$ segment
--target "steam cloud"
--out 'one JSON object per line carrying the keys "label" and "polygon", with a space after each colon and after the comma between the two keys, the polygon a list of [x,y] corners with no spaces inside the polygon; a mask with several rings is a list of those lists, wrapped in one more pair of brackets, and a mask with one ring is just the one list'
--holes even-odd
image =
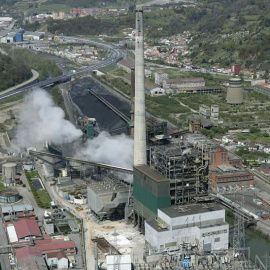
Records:
{"label": "steam cloud", "polygon": [[84,146],[85,147],[76,152],[75,158],[79,159],[88,160],[95,162],[103,163],[121,167],[132,169],[133,163],[133,140],[127,137],[124,134],[117,136],[112,137],[109,133],[105,132],[101,132],[97,138],[96,136],[93,140],[88,140]]}
{"label": "steam cloud", "polygon": [[[19,122],[16,137],[17,143],[22,147],[37,146],[46,141],[56,144],[60,144],[72,142],[82,135],[82,131],[78,129],[70,122],[64,119],[64,114],[63,110],[55,105],[51,96],[45,91],[41,89],[36,89],[26,96],[23,106],[19,114]],[[83,147],[79,147],[75,154],[74,158],[95,162],[103,163],[116,166],[132,169],[133,163],[133,140],[125,136],[124,134],[112,137],[108,132],[101,132],[99,136],[86,142]]]}
{"label": "steam cloud", "polygon": [[46,91],[41,89],[38,89],[31,92],[25,99],[24,104],[19,114],[19,122],[16,137],[18,144],[22,147],[37,146],[37,145],[46,141],[57,144],[66,143],[70,142],[82,135],[82,131],[76,128],[73,124],[68,121],[64,119],[64,114],[63,110],[55,105],[53,99]]}

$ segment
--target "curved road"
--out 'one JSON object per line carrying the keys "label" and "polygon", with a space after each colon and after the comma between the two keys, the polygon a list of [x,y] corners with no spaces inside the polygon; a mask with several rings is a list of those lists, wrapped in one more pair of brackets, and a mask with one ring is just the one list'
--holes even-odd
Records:
{"label": "curved road", "polygon": [[61,37],[67,40],[74,40],[86,43],[94,44],[98,47],[102,47],[110,50],[111,52],[110,56],[106,59],[98,62],[82,69],[77,72],[74,74],[65,74],[60,76],[35,83],[31,85],[14,90],[10,91],[7,93],[0,94],[0,100],[4,100],[11,97],[27,91],[31,90],[36,87],[42,88],[43,87],[52,84],[56,82],[64,82],[68,80],[74,75],[87,73],[97,69],[103,67],[115,64],[123,58],[123,52],[119,49],[116,46],[107,44],[103,42],[98,42],[83,38],[65,37]]}

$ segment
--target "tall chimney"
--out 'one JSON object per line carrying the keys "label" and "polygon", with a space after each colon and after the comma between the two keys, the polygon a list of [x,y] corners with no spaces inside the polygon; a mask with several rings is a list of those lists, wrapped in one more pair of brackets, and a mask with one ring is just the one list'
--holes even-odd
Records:
{"label": "tall chimney", "polygon": [[139,165],[146,165],[146,133],[145,110],[145,101],[144,68],[144,49],[143,26],[143,9],[136,9],[136,27],[135,50],[135,106],[134,119],[135,117],[134,126],[135,126],[134,131],[134,166]]}
{"label": "tall chimney", "polygon": [[134,104],[135,88],[135,68],[131,68],[131,92],[130,97],[131,105],[130,118],[131,116],[130,125],[130,134],[131,138],[134,138]]}

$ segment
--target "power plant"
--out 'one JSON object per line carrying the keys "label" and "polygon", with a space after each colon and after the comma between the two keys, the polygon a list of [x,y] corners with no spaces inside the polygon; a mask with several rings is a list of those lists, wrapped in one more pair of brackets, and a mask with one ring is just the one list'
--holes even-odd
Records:
{"label": "power plant", "polygon": [[[229,247],[229,226],[225,219],[225,209],[220,204],[230,205],[224,196],[214,195],[220,191],[234,190],[238,187],[251,187],[255,181],[245,170],[239,157],[222,147],[215,141],[207,138],[195,130],[181,130],[167,122],[146,114],[145,88],[143,8],[136,8],[135,58],[135,68],[131,68],[131,92],[130,103],[110,91],[95,79],[84,78],[78,83],[81,91],[70,91],[71,103],[77,111],[74,116],[77,127],[73,127],[77,132],[70,140],[46,144],[45,152],[33,150],[28,151],[35,161],[35,166],[44,176],[43,182],[50,186],[58,196],[64,199],[78,210],[86,210],[87,220],[94,218],[98,223],[125,219],[125,223],[136,229],[136,233],[145,235],[144,242],[144,259],[155,262],[165,255],[170,257],[179,254],[177,265],[186,266],[205,264],[219,264],[227,254]],[[240,78],[232,78],[227,93],[227,103],[236,105],[243,103],[243,90]],[[3,167],[3,179],[6,186],[16,185],[17,163],[5,163]],[[202,105],[199,113],[206,119],[219,123],[219,106],[215,105],[210,106]],[[68,224],[56,220],[64,213],[55,211],[45,221],[45,231],[54,233],[54,226],[63,227]],[[15,189],[8,189],[0,192],[0,203],[14,203],[22,198]],[[122,251],[117,249],[117,234],[115,230],[115,251],[120,255]],[[245,214],[238,212],[248,220],[252,218],[251,212]],[[114,164],[119,158],[122,163]],[[87,102],[92,99],[91,107]],[[237,209],[233,204],[231,210]],[[215,257],[209,254],[214,251]],[[104,226],[104,230],[111,226]],[[113,140],[118,140],[118,145]],[[128,133],[130,137],[123,135]],[[102,108],[98,108],[100,103]]]}

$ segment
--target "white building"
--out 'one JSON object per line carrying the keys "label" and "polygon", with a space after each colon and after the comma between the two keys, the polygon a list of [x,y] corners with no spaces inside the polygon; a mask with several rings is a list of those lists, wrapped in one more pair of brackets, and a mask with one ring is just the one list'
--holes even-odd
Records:
{"label": "white building", "polygon": [[151,78],[152,77],[152,73],[151,70],[145,69],[145,77],[147,78]]}
{"label": "white building", "polygon": [[199,109],[199,113],[203,118],[210,119],[211,113],[210,107],[204,104],[200,104]]}
{"label": "white building", "polygon": [[107,270],[112,270],[116,269],[121,270],[131,270],[131,256],[129,255],[108,255],[106,258]]}
{"label": "white building", "polygon": [[217,123],[219,120],[219,106],[217,105],[212,105],[211,108],[211,114],[210,119],[213,123]]}
{"label": "white building", "polygon": [[57,269],[68,269],[69,267],[69,262],[67,256],[64,251],[59,251],[61,252],[51,252],[46,254],[46,261],[49,267],[57,267]]}
{"label": "white building", "polygon": [[166,93],[164,89],[162,88],[157,87],[159,88],[155,88],[151,90],[150,91],[151,96],[161,95],[165,95]]}
{"label": "white building", "polygon": [[163,88],[169,91],[169,90],[186,88],[199,87],[203,87],[205,86],[205,82],[204,78],[198,77],[199,78],[194,77],[195,78],[172,79],[167,79],[163,81]]}
{"label": "white building", "polygon": [[210,206],[193,205],[183,206],[174,206],[158,209],[158,217],[157,219],[145,222],[145,238],[150,247],[151,248],[157,251],[167,250],[180,247],[184,243],[193,246],[197,246],[199,251],[205,251],[224,250],[228,249],[229,237],[229,226],[225,221],[225,210],[218,205],[214,204]]}
{"label": "white building", "polygon": [[163,84],[163,80],[167,80],[168,78],[168,74],[162,71],[159,71],[155,72],[155,84],[162,86]]}

